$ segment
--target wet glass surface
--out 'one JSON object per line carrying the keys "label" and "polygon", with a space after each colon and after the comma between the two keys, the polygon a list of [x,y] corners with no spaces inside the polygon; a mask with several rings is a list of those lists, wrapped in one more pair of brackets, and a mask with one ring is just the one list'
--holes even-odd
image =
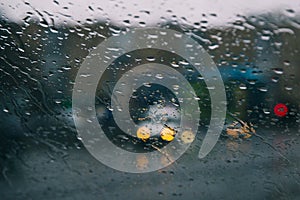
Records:
{"label": "wet glass surface", "polygon": [[[159,1],[155,4],[132,0],[128,1],[54,1],[44,2],[32,0],[16,2],[0,0],[0,160],[0,199],[198,199],[300,199],[300,164],[299,160],[300,146],[300,104],[300,52],[300,5],[295,1],[253,1],[245,3],[234,1],[210,3],[203,1]],[[116,57],[97,86],[95,105],[97,120],[113,144],[130,152],[158,152],[163,156],[161,162],[169,162],[172,158],[161,149],[176,140],[191,145],[181,157],[165,168],[152,172],[134,174],[115,170],[101,163],[90,154],[76,130],[72,110],[72,94],[77,72],[88,54],[107,38],[120,35],[134,28],[147,28],[151,27],[175,30],[194,39],[207,51],[219,70],[224,83],[227,102],[227,114],[222,133],[215,147],[205,158],[199,159],[198,154],[210,122],[212,110],[210,92],[215,88],[208,87],[204,79],[186,58],[171,52],[154,49],[141,49]],[[181,73],[194,89],[201,113],[197,134],[190,132],[180,135],[177,130],[180,125],[182,111],[179,98],[166,87],[146,82],[133,93],[128,102],[131,117],[141,132],[128,134],[120,129],[114,120],[111,99],[114,87],[123,74],[129,73],[134,67],[149,63],[164,64]],[[145,168],[150,162],[146,156],[136,156],[136,168]],[[163,74],[158,73],[154,76],[158,80],[169,80]],[[122,52],[112,45],[107,51]],[[172,88],[178,91],[182,88],[180,82]],[[86,78],[93,74],[80,74]],[[154,134],[147,136],[150,131],[156,130]],[[177,48],[190,48],[181,46]]]}

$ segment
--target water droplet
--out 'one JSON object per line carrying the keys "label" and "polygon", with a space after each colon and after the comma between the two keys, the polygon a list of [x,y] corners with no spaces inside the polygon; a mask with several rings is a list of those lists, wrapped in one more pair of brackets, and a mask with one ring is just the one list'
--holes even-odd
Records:
{"label": "water droplet", "polygon": [[181,37],[182,39],[182,34],[179,34],[175,33],[174,35],[175,37],[180,39]]}
{"label": "water droplet", "polygon": [[156,74],[156,76],[155,77],[159,79],[163,79],[164,78],[162,74]]}
{"label": "water droplet", "polygon": [[269,90],[265,87],[259,87],[258,90],[263,92],[267,92]]}
{"label": "water droplet", "polygon": [[286,60],[285,60],[283,64],[285,65],[283,66],[290,66],[290,61]]}
{"label": "water droplet", "polygon": [[213,44],[207,47],[211,50],[214,50],[220,47],[219,46],[218,44]]}
{"label": "water droplet", "polygon": [[142,84],[145,85],[143,86],[150,88],[151,87],[151,83],[147,82]]}
{"label": "water droplet", "polygon": [[172,67],[178,68],[179,67],[178,63],[177,63],[174,61],[170,63]]}
{"label": "water droplet", "polygon": [[273,72],[280,75],[283,74],[283,69],[281,68],[273,68],[273,70],[272,68]]}
{"label": "water droplet", "polygon": [[279,81],[279,77],[272,77],[271,81],[272,79],[272,82],[277,83]]}
{"label": "water droplet", "polygon": [[147,57],[146,60],[150,62],[154,62],[155,61],[155,57],[151,56]]}
{"label": "water droplet", "polygon": [[247,80],[249,84],[254,85],[256,84],[257,80],[247,79],[249,80]]}
{"label": "water droplet", "polygon": [[246,90],[247,88],[248,87],[244,84],[240,84],[239,88],[242,90]]}
{"label": "water droplet", "polygon": [[173,89],[176,90],[177,90],[181,87],[178,85],[173,85]]}
{"label": "water droplet", "polygon": [[158,192],[159,197],[160,196],[163,196],[165,194],[162,192]]}
{"label": "water droplet", "polygon": [[294,89],[290,86],[285,86],[285,90],[290,91]]}
{"label": "water droplet", "polygon": [[286,9],[285,11],[285,15],[287,15],[289,17],[295,17],[295,11],[292,9]]}
{"label": "water droplet", "polygon": [[17,49],[21,52],[25,52],[24,49],[20,48]]}
{"label": "water droplet", "polygon": [[59,5],[59,2],[56,0],[53,1],[53,2],[58,5]]}
{"label": "water droplet", "polygon": [[263,109],[264,114],[270,114],[271,112],[266,108]]}
{"label": "water droplet", "polygon": [[261,39],[266,41],[270,40],[270,36],[268,35],[263,35],[262,34]]}
{"label": "water droplet", "polygon": [[109,27],[109,29],[112,33],[112,35],[117,36],[121,33],[121,29]]}
{"label": "water droplet", "polygon": [[91,74],[81,74],[80,77],[82,77],[86,78],[91,76]]}
{"label": "water droplet", "polygon": [[197,78],[197,79],[202,80],[205,78],[201,75],[200,74]]}
{"label": "water droplet", "polygon": [[139,22],[139,26],[142,27],[146,27],[146,22]]}
{"label": "water droplet", "polygon": [[198,96],[197,96],[193,98],[197,101],[201,100],[202,99]]}
{"label": "water droplet", "polygon": [[189,63],[187,61],[183,60],[178,62],[180,63],[179,64],[184,65],[187,66],[185,65],[189,65]]}
{"label": "water droplet", "polygon": [[130,20],[123,20],[123,24],[126,26],[130,26],[131,24],[130,25]]}

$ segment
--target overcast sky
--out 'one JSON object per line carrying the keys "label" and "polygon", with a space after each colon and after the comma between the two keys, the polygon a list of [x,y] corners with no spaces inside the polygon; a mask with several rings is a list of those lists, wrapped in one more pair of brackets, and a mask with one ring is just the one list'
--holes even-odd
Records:
{"label": "overcast sky", "polygon": [[[79,20],[83,22],[88,18],[101,20],[109,19],[112,24],[124,25],[124,20],[129,20],[131,24],[136,25],[141,21],[145,22],[147,26],[161,22],[161,16],[169,20],[173,14],[179,18],[184,17],[187,21],[181,20],[182,23],[194,23],[204,19],[202,15],[206,14],[206,19],[208,22],[208,26],[225,26],[237,19],[236,15],[254,15],[276,11],[284,14],[288,14],[287,9],[292,9],[296,12],[300,12],[300,1],[292,0],[206,0],[127,0],[123,1],[119,0],[53,0],[0,0],[1,4],[0,8],[2,16],[10,21],[21,23],[24,18],[28,15],[28,11],[34,14],[31,16],[37,20],[41,20],[37,11],[44,15],[46,21],[50,22],[51,15],[57,25],[65,22],[69,24],[74,24]],[[27,5],[23,2],[27,2],[31,5]],[[208,14],[216,14],[216,17]],[[134,16],[140,16],[136,19]]]}

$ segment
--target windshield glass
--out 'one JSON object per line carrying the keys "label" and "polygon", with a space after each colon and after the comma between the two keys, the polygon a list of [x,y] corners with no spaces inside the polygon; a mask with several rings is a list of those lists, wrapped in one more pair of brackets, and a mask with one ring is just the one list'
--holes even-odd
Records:
{"label": "windshield glass", "polygon": [[64,0],[45,1],[31,0],[18,1],[0,0],[0,193],[3,199],[184,199],[300,199],[299,167],[300,137],[300,81],[300,3],[291,0],[239,1],[159,0],[155,1],[77,0],[70,1]]}

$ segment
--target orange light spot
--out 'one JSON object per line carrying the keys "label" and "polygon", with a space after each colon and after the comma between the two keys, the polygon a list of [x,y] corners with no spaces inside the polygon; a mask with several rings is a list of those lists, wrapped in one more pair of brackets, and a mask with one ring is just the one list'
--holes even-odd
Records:
{"label": "orange light spot", "polygon": [[143,126],[138,129],[136,135],[137,133],[137,137],[145,142],[146,140],[150,138],[150,131],[151,133],[150,129],[144,126]]}
{"label": "orange light spot", "polygon": [[195,134],[191,131],[187,131],[187,130],[183,132],[181,136],[181,139],[184,143],[189,144],[187,143],[192,143],[194,140],[195,138]]}
{"label": "orange light spot", "polygon": [[172,141],[175,137],[176,132],[175,131],[174,129],[168,127],[164,127],[166,128],[163,128],[160,134],[162,139],[166,141]]}

